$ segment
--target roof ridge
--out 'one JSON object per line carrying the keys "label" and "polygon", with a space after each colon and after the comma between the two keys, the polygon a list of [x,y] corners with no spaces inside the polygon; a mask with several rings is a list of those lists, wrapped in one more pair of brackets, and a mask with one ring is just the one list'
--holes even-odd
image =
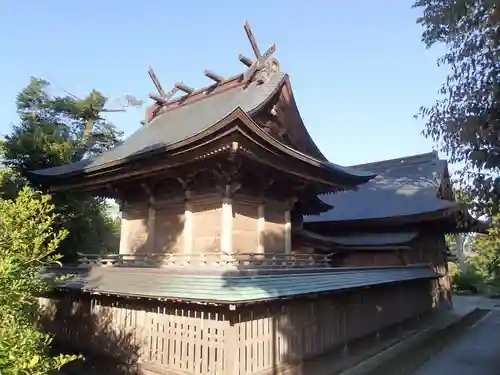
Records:
{"label": "roof ridge", "polygon": [[[269,79],[269,75],[280,73],[280,66],[278,60],[272,56],[276,50],[276,44],[273,43],[264,53],[261,53],[256,42],[248,21],[245,21],[244,28],[248,39],[250,43],[255,56],[253,59],[240,54],[238,58],[241,63],[246,66],[246,70],[232,77],[226,78],[209,70],[204,70],[204,75],[212,80],[212,84],[202,88],[196,89],[185,84],[182,81],[175,83],[174,87],[168,93],[164,91],[161,84],[151,66],[149,68],[148,73],[156,88],[159,95],[153,94],[149,94],[149,98],[156,102],[146,109],[146,118],[143,124],[147,123],[157,116],[174,108],[189,104],[195,101],[202,100],[207,96],[232,88],[232,84],[236,83],[234,87],[241,85],[246,88],[253,83],[263,83]],[[178,98],[172,99],[175,94],[180,91],[186,93]]]}
{"label": "roof ridge", "polygon": [[390,159],[354,165],[349,166],[352,168],[361,168],[384,169],[392,167],[401,167],[413,164],[418,164],[422,163],[435,162],[440,160],[437,151],[433,151],[431,152],[425,153]]}
{"label": "roof ridge", "polygon": [[[243,75],[241,74],[236,76],[232,77],[222,84],[212,85],[198,89],[191,94],[184,95],[163,105],[159,106],[155,103],[147,108],[147,113],[148,121],[145,122],[145,125],[151,122],[155,118],[173,110],[184,107],[203,100],[211,98],[224,92],[240,88],[241,89],[247,87],[242,79]],[[281,81],[288,75],[284,72],[275,72],[271,75],[278,77]],[[252,84],[259,85],[265,84],[267,82],[252,82]]]}

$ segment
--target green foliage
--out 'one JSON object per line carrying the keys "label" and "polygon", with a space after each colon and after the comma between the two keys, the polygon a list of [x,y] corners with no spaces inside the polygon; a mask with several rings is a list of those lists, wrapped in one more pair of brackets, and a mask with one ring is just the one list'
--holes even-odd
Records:
{"label": "green foliage", "polygon": [[71,96],[61,97],[53,97],[48,94],[49,83],[41,79],[31,78],[30,84],[18,94],[16,102],[20,123],[13,127],[13,132],[5,138],[3,147],[5,160],[9,165],[23,173],[31,170],[64,164],[81,160],[82,156],[90,156],[99,154],[118,144],[121,133],[117,131],[116,127],[102,119],[100,114],[107,99],[94,89],[85,99],[77,99]]}
{"label": "green foliage", "polygon": [[433,139],[450,158],[450,162],[459,162],[465,164],[461,178],[477,206],[481,212],[496,213],[500,208],[500,40],[500,9],[494,0],[417,0],[413,6],[422,10],[424,14],[416,21],[423,26],[423,42],[429,47],[437,43],[441,43],[447,45],[447,52],[437,63],[449,66],[450,73],[439,91],[442,97],[431,107],[422,107],[418,115],[426,120],[424,135]]}
{"label": "green foliage", "polygon": [[[40,186],[30,171],[79,161],[83,158],[99,154],[118,144],[121,134],[114,126],[100,117],[107,98],[95,90],[82,100],[71,96],[57,97],[49,95],[47,82],[40,79],[32,78],[29,85],[18,94],[16,103],[20,121],[2,143],[3,158],[5,163],[16,176],[16,183],[26,184],[38,190],[43,190],[45,186]],[[58,219],[54,226],[58,228],[67,228],[70,233],[59,249],[70,260],[77,252],[94,253],[117,248],[118,239],[114,222],[109,216],[104,198],[94,198],[88,195],[73,193],[56,193],[52,195]],[[3,183],[8,190],[4,192],[5,197],[11,196],[17,184]]]}
{"label": "green foliage", "polygon": [[22,374],[45,375],[77,357],[61,355],[54,357],[49,354],[52,337],[37,330],[35,324],[38,317],[38,307],[37,296],[48,289],[49,284],[40,277],[42,267],[56,264],[60,256],[55,253],[58,246],[68,233],[64,230],[54,231],[53,226],[55,219],[54,206],[49,203],[50,197],[33,192],[25,187],[16,199],[0,199],[0,372],[4,375],[17,375]]}
{"label": "green foliage", "polygon": [[496,215],[493,219],[491,227],[486,234],[478,234],[474,239],[473,244],[473,248],[476,254],[470,258],[470,263],[481,275],[487,283],[496,283],[496,280],[500,280],[500,215]]}
{"label": "green foliage", "polygon": [[468,267],[465,271],[458,270],[454,273],[451,274],[452,287],[454,292],[465,292],[478,293],[482,288],[484,281],[480,274],[472,267]]}
{"label": "green foliage", "polygon": [[22,187],[26,185],[26,181],[22,179],[20,175],[8,168],[3,168],[5,169],[0,170],[0,198],[5,199],[12,199],[16,198],[18,194]]}

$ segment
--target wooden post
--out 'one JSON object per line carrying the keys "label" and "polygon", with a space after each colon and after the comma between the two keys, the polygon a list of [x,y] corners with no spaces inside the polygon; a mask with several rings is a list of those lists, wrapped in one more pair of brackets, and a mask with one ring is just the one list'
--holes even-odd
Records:
{"label": "wooden post", "polygon": [[257,253],[263,254],[265,251],[265,207],[263,203],[258,206],[257,232]]}
{"label": "wooden post", "polygon": [[187,261],[192,253],[193,239],[193,216],[191,198],[191,191],[186,189],[185,196],[185,202],[184,225],[183,233],[184,245],[184,254],[188,255],[186,258]]}
{"label": "wooden post", "polygon": [[122,255],[127,255],[131,253],[131,250],[128,241],[129,234],[128,233],[128,222],[122,210],[121,228],[120,231],[120,235],[119,254]]}
{"label": "wooden post", "polygon": [[284,238],[285,254],[291,254],[292,246],[292,238],[291,233],[292,235],[291,226],[291,211],[289,207],[285,210]]}
{"label": "wooden post", "polygon": [[156,221],[156,216],[155,199],[154,195],[150,195],[149,199],[148,212],[148,243],[149,247],[148,252],[149,250],[152,254],[156,253],[155,239],[156,233],[155,235]]}
{"label": "wooden post", "polygon": [[232,245],[232,224],[233,216],[232,209],[231,186],[226,184],[225,189],[222,201],[221,224],[221,235],[220,237],[221,251],[226,254],[230,254],[233,252]]}
{"label": "wooden post", "polygon": [[147,253],[155,253],[155,216],[156,218],[155,199],[153,189],[148,185],[142,182],[141,186],[145,193],[148,198],[148,206],[147,229]]}

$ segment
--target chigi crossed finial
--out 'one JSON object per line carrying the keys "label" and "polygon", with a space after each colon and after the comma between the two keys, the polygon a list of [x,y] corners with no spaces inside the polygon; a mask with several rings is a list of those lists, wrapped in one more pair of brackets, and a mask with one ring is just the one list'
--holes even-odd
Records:
{"label": "chigi crossed finial", "polygon": [[279,65],[276,59],[271,58],[276,50],[276,46],[274,42],[263,54],[261,54],[258,46],[249,24],[246,20],[244,27],[246,33],[253,50],[255,57],[254,61],[240,54],[239,56],[239,60],[248,67],[243,76],[244,83],[250,83],[254,77],[257,71],[264,69],[268,71],[274,71],[274,72],[279,70]]}
{"label": "chigi crossed finial", "polygon": [[[263,78],[265,74],[257,74],[258,72],[269,73],[274,73],[279,72],[279,62],[272,56],[276,50],[276,45],[273,43],[262,55],[258,46],[249,24],[246,20],[243,26],[255,56],[255,60],[240,54],[238,57],[239,61],[243,63],[247,68],[243,74],[243,81],[246,86],[256,79],[258,80]],[[176,83],[172,89],[167,94],[163,89],[156,75],[151,66],[148,68],[148,73],[159,94],[149,94],[149,97],[160,104],[167,104],[178,91],[183,91],[185,94],[190,95],[199,91],[181,82]],[[224,77],[209,70],[205,70],[204,75],[214,81],[213,87],[223,83],[227,80]]]}

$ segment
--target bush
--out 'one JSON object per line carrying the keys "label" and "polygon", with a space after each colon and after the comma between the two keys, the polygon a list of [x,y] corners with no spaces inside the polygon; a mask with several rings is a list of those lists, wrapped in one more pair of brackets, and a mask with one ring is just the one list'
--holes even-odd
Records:
{"label": "bush", "polygon": [[459,293],[469,292],[472,293],[479,293],[484,285],[484,281],[481,275],[472,267],[468,267],[466,271],[459,271],[451,275],[453,290],[454,292]]}
{"label": "bush", "polygon": [[52,228],[55,219],[54,208],[49,202],[50,197],[33,192],[25,187],[14,200],[0,199],[0,374],[5,375],[27,374],[32,375],[45,375],[77,357],[61,355],[53,357],[49,353],[52,336],[37,330],[35,325],[39,313],[37,297],[51,286],[40,278],[40,272],[44,266],[52,265],[58,262],[59,256],[55,252],[59,244],[68,233],[64,230],[54,232]]}

